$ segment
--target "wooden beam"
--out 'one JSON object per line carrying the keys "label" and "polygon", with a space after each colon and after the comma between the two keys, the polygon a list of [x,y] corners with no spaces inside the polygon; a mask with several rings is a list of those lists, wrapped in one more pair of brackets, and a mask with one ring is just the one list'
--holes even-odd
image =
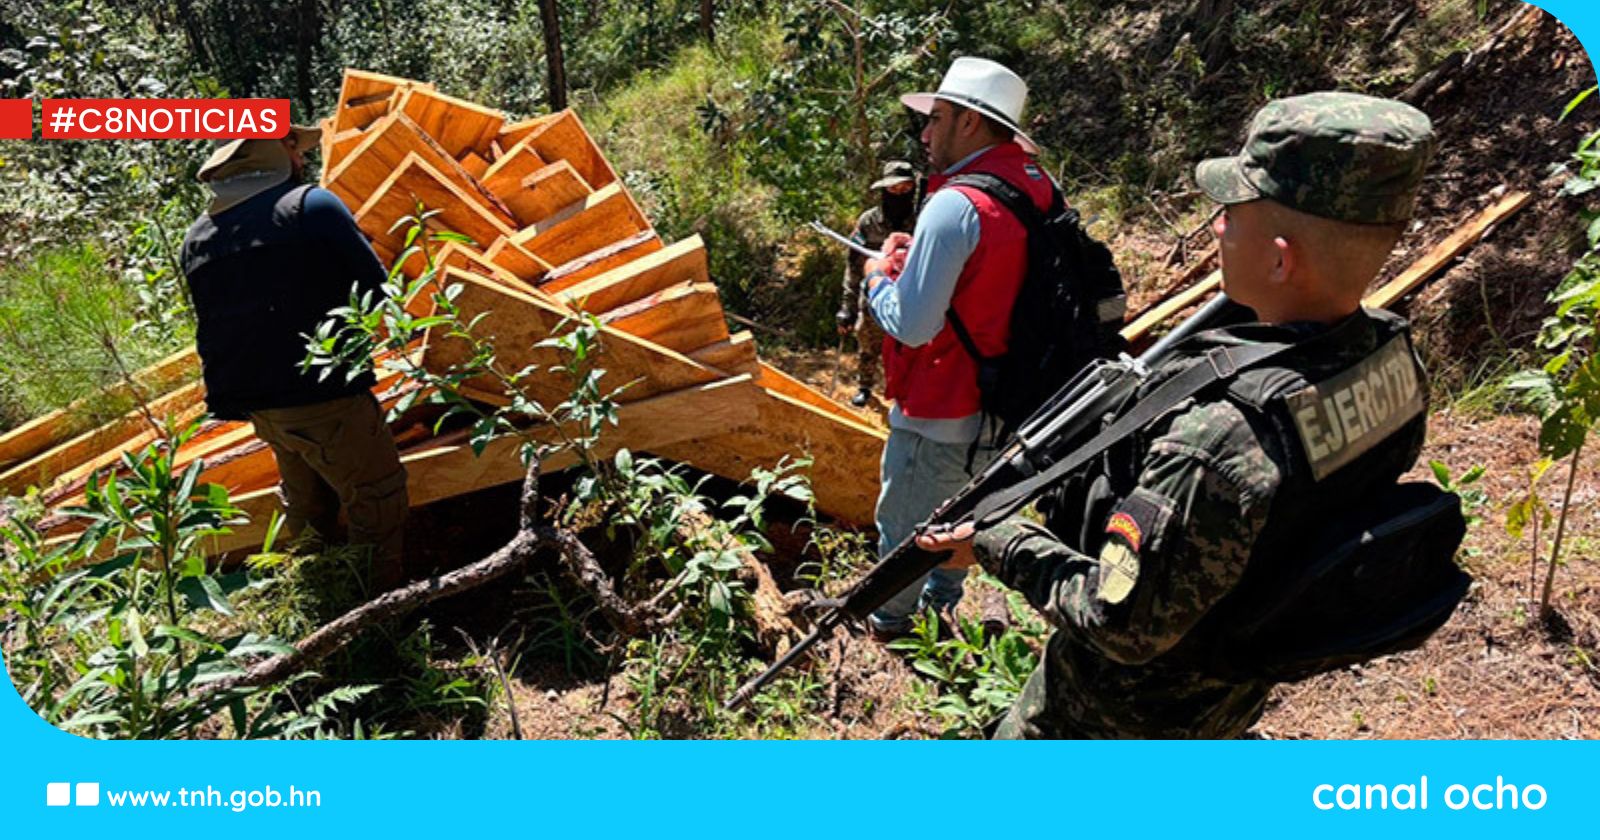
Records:
{"label": "wooden beam", "polygon": [[[733,428],[753,422],[760,393],[748,377],[736,377],[671,392],[619,407],[617,427],[606,429],[600,439],[599,456],[609,458],[620,448],[644,450],[703,434],[707,428]],[[460,442],[434,442],[403,454],[410,504],[414,507],[523,479],[524,471],[518,455],[522,441],[519,437],[504,437],[491,442],[480,456],[475,456],[470,446]],[[250,513],[250,521],[207,546],[213,555],[261,545],[271,513],[278,509],[277,493],[269,488],[237,497],[232,502]],[[577,463],[572,453],[563,450],[541,464],[546,473],[558,472]],[[536,433],[540,440],[554,440],[554,432]]]}
{"label": "wooden beam", "polygon": [[540,168],[524,177],[517,187],[505,193],[500,193],[507,206],[520,223],[526,226],[536,224],[550,218],[564,208],[581,201],[592,191],[567,161],[559,161]]}
{"label": "wooden beam", "polygon": [[524,142],[507,149],[490,166],[482,177],[485,187],[504,200],[520,189],[523,179],[546,166],[548,162],[543,159]]}
{"label": "wooden beam", "polygon": [[1496,226],[1528,204],[1532,195],[1527,192],[1513,192],[1506,195],[1476,215],[1426,252],[1423,256],[1389,282],[1365,298],[1362,303],[1368,308],[1387,309],[1417,286],[1435,274],[1485,236]]}
{"label": "wooden beam", "polygon": [[1140,344],[1154,328],[1185,309],[1197,304],[1205,297],[1221,286],[1221,270],[1216,270],[1199,283],[1175,295],[1149,310],[1122,329],[1120,335],[1131,344]]}
{"label": "wooden beam", "polygon": [[559,118],[560,113],[550,113],[506,124],[496,138],[494,142],[504,150],[508,150],[520,142],[539,127]]}
{"label": "wooden beam", "polygon": [[772,468],[782,458],[809,454],[815,460],[809,471],[818,511],[858,526],[872,524],[879,488],[879,466],[886,434],[770,389],[761,389],[766,398],[758,400],[758,416],[754,424],[685,442],[651,448],[651,452],[736,480],[745,481],[754,467]]}
{"label": "wooden beam", "polygon": [[[455,302],[465,318],[481,317],[475,334],[492,338],[499,367],[513,373],[533,363],[542,367],[559,363],[561,357],[553,350],[535,346],[553,333],[571,311],[528,292],[517,290],[480,276],[453,269],[447,272],[442,283],[461,283],[464,289]],[[618,399],[628,402],[713,381],[721,373],[696,363],[679,353],[609,327],[603,327],[598,365],[606,371],[601,387],[606,390],[630,383]],[[467,360],[470,346],[462,339],[430,334],[424,356],[424,365],[438,375]],[[531,378],[527,384],[532,397],[549,406],[569,397],[569,384],[544,375]],[[501,390],[495,380],[483,378],[467,383],[483,392],[496,393]]]}
{"label": "wooden beam", "polygon": [[[593,312],[607,312],[680,283],[709,283],[708,261],[703,243],[697,234],[665,248],[639,257],[601,274],[570,285],[563,284],[554,294],[557,299],[572,306]],[[548,290],[557,283],[548,281],[544,287]]]}
{"label": "wooden beam", "polygon": [[729,336],[717,288],[711,283],[686,281],[600,315],[602,323],[664,347],[686,353],[726,340]]}
{"label": "wooden beam", "polygon": [[468,152],[458,160],[465,170],[475,178],[482,179],[491,164],[475,152]]}
{"label": "wooden beam", "polygon": [[[101,456],[109,452],[114,460],[130,441],[153,440],[156,434],[142,410],[135,408],[109,424],[87,431],[11,468],[0,474],[0,489],[15,495],[22,495],[30,486],[46,489],[60,478],[70,474],[87,462],[94,463],[102,460]],[[149,411],[159,422],[171,418],[181,425],[185,425],[203,413],[202,398],[204,391],[202,383],[196,382],[151,401]]]}
{"label": "wooden beam", "polygon": [[566,160],[592,188],[597,190],[618,181],[615,172],[574,111],[567,109],[544,119],[521,139],[547,163]]}
{"label": "wooden beam", "polygon": [[523,249],[508,238],[502,238],[491,245],[485,252],[485,258],[499,269],[516,277],[524,286],[533,287],[541,283],[548,275],[552,269],[550,264]]}
{"label": "wooden beam", "polygon": [[870,425],[863,417],[835,401],[826,395],[783,371],[765,362],[758,362],[759,372],[757,376],[757,384],[765,388],[854,424]]}
{"label": "wooden beam", "polygon": [[354,210],[366,204],[403,163],[408,155],[416,154],[439,174],[440,179],[450,183],[509,228],[513,220],[508,210],[450,155],[403,113],[391,113],[364,132],[362,141],[330,170],[324,169],[322,184]]}
{"label": "wooden beam", "polygon": [[733,334],[726,340],[694,350],[688,354],[692,360],[730,374],[759,374],[761,367],[753,334],[748,331],[741,331]]}
{"label": "wooden beam", "polygon": [[540,287],[547,292],[556,293],[662,249],[663,243],[653,230],[645,230],[551,268],[540,282]]}
{"label": "wooden beam", "polygon": [[524,229],[511,238],[513,243],[552,265],[558,265],[652,228],[619,184],[611,184],[589,195],[541,223]]}
{"label": "wooden beam", "polygon": [[402,250],[406,229],[394,229],[395,222],[414,213],[418,202],[430,210],[440,211],[429,221],[443,229],[463,234],[483,246],[510,234],[512,230],[503,220],[414,152],[408,154],[390,176],[355,214],[358,225],[372,240],[394,254]]}
{"label": "wooden beam", "polygon": [[[33,457],[97,425],[99,421],[91,410],[96,403],[102,403],[108,399],[116,401],[130,401],[134,398],[125,383],[118,383],[94,398],[77,400],[66,407],[35,418],[0,436],[0,470]],[[134,374],[134,379],[148,400],[168,393],[200,375],[200,359],[191,345]]]}

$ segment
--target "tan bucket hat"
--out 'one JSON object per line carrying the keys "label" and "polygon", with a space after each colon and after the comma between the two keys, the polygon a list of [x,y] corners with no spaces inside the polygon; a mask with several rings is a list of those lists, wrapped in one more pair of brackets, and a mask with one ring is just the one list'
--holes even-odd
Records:
{"label": "tan bucket hat", "polygon": [[[258,165],[263,162],[270,164],[275,163],[279,154],[286,159],[281,140],[261,140],[233,139],[217,141],[212,153],[202,165],[197,174],[198,179],[203,182],[257,168],[269,168]],[[288,136],[293,138],[297,149],[307,151],[318,147],[322,133],[321,128],[291,124]],[[227,166],[231,172],[221,172]],[[242,164],[235,167],[229,164]]]}
{"label": "tan bucket hat", "polygon": [[[283,183],[292,176],[292,163],[283,139],[235,139],[219,141],[211,154],[198,171],[197,178],[211,188],[213,197],[207,208],[208,215],[217,215],[266,190]],[[301,126],[293,126],[285,139],[292,138],[297,149],[316,148],[321,138],[321,129]]]}

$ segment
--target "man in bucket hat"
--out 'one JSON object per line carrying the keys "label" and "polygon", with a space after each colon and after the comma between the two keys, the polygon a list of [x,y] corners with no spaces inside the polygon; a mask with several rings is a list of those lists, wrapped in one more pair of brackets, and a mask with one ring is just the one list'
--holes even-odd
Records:
{"label": "man in bucket hat", "polygon": [[[841,305],[836,317],[840,336],[855,332],[858,344],[857,372],[859,389],[850,402],[857,407],[865,407],[870,400],[879,365],[884,337],[875,320],[868,314],[867,291],[863,278],[866,258],[851,250],[847,257]],[[850,235],[852,240],[871,250],[879,250],[892,233],[910,233],[916,217],[916,196],[917,174],[911,163],[895,160],[884,164],[881,178],[870,186],[880,194],[879,205],[861,212]]]}
{"label": "man in bucket hat", "polygon": [[370,371],[352,379],[301,371],[306,339],[333,308],[347,303],[352,290],[376,290],[387,273],[347,208],[330,192],[304,183],[304,153],[317,146],[321,131],[294,125],[284,139],[231,140],[220,143],[198,171],[214,198],[191,227],[182,246],[182,264],[197,315],[197,348],[202,361],[208,408],[217,418],[252,421],[256,434],[270,446],[277,461],[287,533],[332,541],[339,532],[341,506],[346,514],[349,542],[372,550],[372,579],[376,589],[386,590],[402,582],[401,537],[408,506],[406,476],[382,410],[370,391],[376,381]]}
{"label": "man in bucket hat", "polygon": [[[928,117],[921,138],[930,159],[929,198],[919,214],[912,237],[891,234],[884,246],[891,256],[867,264],[870,312],[886,334],[884,353],[890,431],[881,466],[881,490],[876,512],[880,556],[889,552],[944,500],[959,490],[993,453],[993,441],[981,440],[982,422],[977,361],[958,336],[948,314],[956,316],[979,352],[990,358],[1005,352],[1011,311],[1026,271],[1026,227],[996,199],[977,187],[947,183],[958,173],[989,173],[1017,188],[1042,211],[1048,209],[1055,187],[1034,161],[1035,145],[1019,127],[1028,88],[1021,78],[999,63],[979,58],[954,60],[936,92],[904,95],[901,102]],[[966,568],[944,567],[892,599],[875,612],[869,622],[874,637],[884,641],[910,632],[913,614],[930,606],[947,614],[961,597]]]}
{"label": "man in bucket hat", "polygon": [[[976,533],[970,524],[919,536],[924,549],[955,551],[958,563],[975,561],[1028,598],[1056,627],[1038,667],[996,733],[1006,738],[1237,738],[1260,717],[1275,679],[1266,663],[1232,658],[1263,640],[1237,636],[1264,603],[1280,604],[1294,592],[1274,583],[1309,563],[1320,536],[1360,521],[1363,503],[1382,496],[1416,460],[1424,437],[1426,387],[1402,318],[1361,308],[1361,300],[1411,216],[1435,139],[1427,116],[1404,103],[1347,93],[1317,93],[1271,102],[1256,115],[1240,154],[1202,162],[1195,172],[1200,189],[1224,207],[1217,224],[1224,290],[1239,307],[1232,324],[1192,336],[1157,366],[1123,415],[1151,418],[1040,502],[1045,525],[1016,516]],[[1197,374],[1211,385],[1168,408],[1157,393],[1163,383]],[[1325,606],[1347,612],[1350,634],[1360,636],[1364,604]],[[1251,353],[1260,363],[1234,366]]]}

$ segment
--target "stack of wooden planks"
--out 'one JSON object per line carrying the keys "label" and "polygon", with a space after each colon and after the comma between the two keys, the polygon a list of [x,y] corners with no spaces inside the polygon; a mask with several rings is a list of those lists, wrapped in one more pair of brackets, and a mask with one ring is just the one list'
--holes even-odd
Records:
{"label": "stack of wooden planks", "polygon": [[[535,346],[576,310],[593,313],[601,323],[602,388],[622,386],[618,427],[604,432],[601,446],[658,454],[737,481],[786,457],[811,456],[810,471],[818,510],[848,523],[871,523],[884,433],[825,396],[760,360],[749,332],[729,332],[700,238],[663,243],[573,110],[513,122],[496,110],[442,94],[427,83],[347,69],[334,115],[322,121],[323,185],[346,203],[386,263],[403,251],[406,219],[421,205],[438,212],[429,223],[467,236],[473,243],[449,242],[435,256],[443,285],[459,285],[462,320],[480,318],[474,334],[494,344],[499,362],[509,371],[555,359]],[[80,503],[87,478],[96,469],[115,469],[121,454],[158,438],[142,408],[98,429],[73,428],[70,412],[39,420],[0,438],[0,494],[40,487],[42,501],[53,509]],[[522,478],[516,439],[498,441],[477,457],[461,433],[432,436],[430,407],[421,404],[394,421],[414,507]],[[277,471],[270,452],[245,423],[210,421],[179,451],[179,466],[203,459],[202,481],[224,485],[252,519],[210,547],[219,552],[259,545],[276,504]],[[151,414],[187,421],[202,414],[203,387],[170,373],[179,369],[191,379],[197,362],[191,349],[142,376]],[[412,349],[414,360],[440,372],[467,353],[466,342],[440,334]],[[390,373],[374,389],[381,402],[391,406],[416,385]],[[48,538],[65,539],[81,527],[65,516],[51,516],[42,523]],[[490,403],[506,399],[491,382],[468,383],[468,395]],[[567,396],[555,380],[533,387],[534,396],[552,406]],[[402,269],[414,278],[424,265],[415,258]],[[568,466],[559,456],[546,470]]]}

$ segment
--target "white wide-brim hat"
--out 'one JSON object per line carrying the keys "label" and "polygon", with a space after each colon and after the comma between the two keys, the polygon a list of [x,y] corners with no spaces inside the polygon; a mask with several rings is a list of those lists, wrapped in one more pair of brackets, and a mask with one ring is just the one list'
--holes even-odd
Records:
{"label": "white wide-brim hat", "polygon": [[986,59],[965,56],[955,60],[943,78],[937,92],[902,94],[901,103],[922,114],[930,113],[935,100],[940,99],[975,110],[995,120],[1013,131],[1020,146],[1029,154],[1038,154],[1039,148],[1019,126],[1027,95],[1027,85],[1018,75],[999,63]]}

